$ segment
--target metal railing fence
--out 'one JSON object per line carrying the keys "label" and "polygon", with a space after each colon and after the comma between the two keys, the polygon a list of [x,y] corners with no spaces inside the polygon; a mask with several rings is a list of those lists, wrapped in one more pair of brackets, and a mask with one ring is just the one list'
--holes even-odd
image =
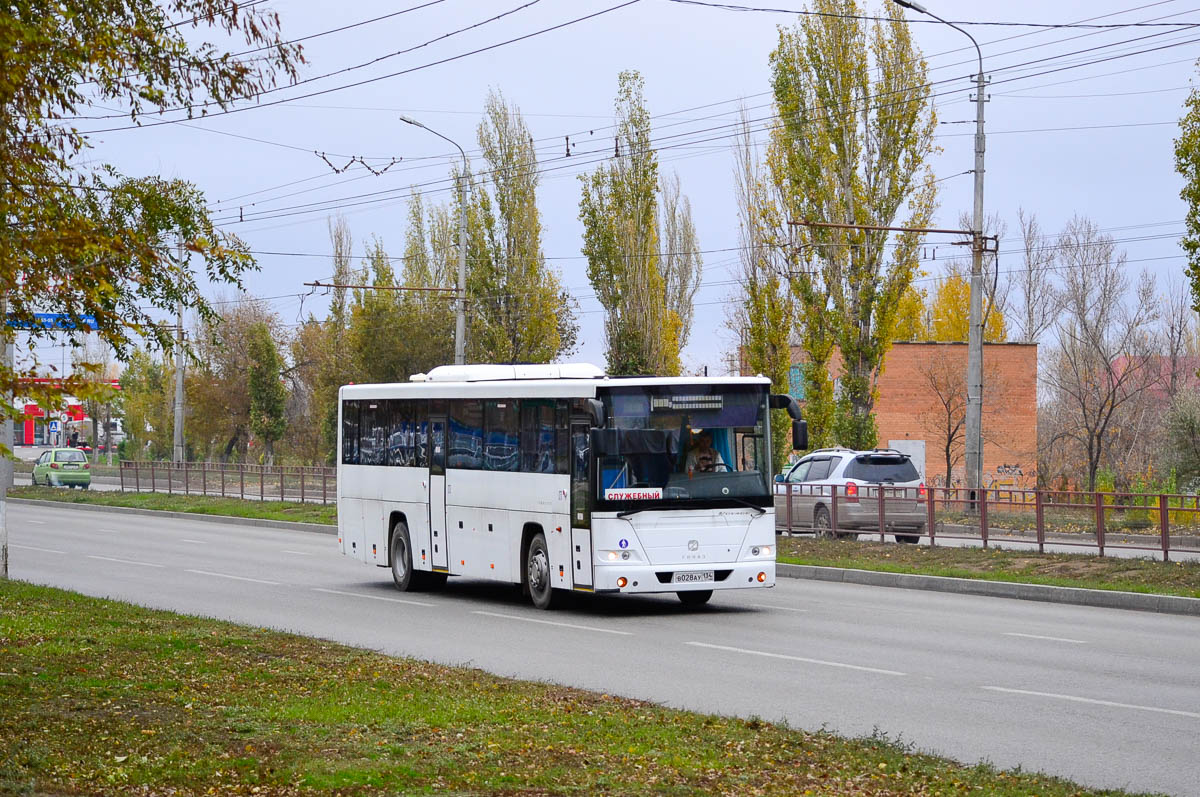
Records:
{"label": "metal railing fence", "polygon": [[336,468],[320,466],[270,466],[239,463],[142,461],[122,460],[119,471],[121,491],[159,492],[241,498],[245,499],[327,503],[336,500]]}
{"label": "metal railing fence", "polygon": [[1200,554],[1200,496],[1192,495],[988,488],[975,494],[965,488],[858,486],[849,494],[846,485],[776,483],[775,488],[776,526],[779,531],[834,536],[877,535],[881,543],[890,535],[904,542],[964,540],[986,547],[1000,540],[1006,545],[1028,545],[1044,553],[1047,545],[1095,549],[1101,557],[1109,550],[1150,551],[1169,562],[1172,553]]}

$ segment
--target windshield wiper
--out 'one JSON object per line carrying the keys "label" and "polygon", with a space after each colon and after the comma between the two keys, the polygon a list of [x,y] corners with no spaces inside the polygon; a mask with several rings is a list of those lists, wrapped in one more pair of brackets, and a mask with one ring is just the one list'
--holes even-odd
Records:
{"label": "windshield wiper", "polygon": [[617,518],[624,519],[645,511],[668,508],[703,508],[703,501],[709,500],[732,501],[755,510],[759,516],[766,514],[766,510],[762,507],[739,497],[729,496],[723,496],[714,499],[666,500],[646,506],[640,506],[636,508],[625,510],[617,514]]}
{"label": "windshield wiper", "polygon": [[632,509],[625,510],[617,514],[617,518],[624,519],[644,511],[649,511],[658,509],[679,507],[680,506],[686,506],[687,502],[675,499],[673,500],[660,500],[652,505],[642,506]]}

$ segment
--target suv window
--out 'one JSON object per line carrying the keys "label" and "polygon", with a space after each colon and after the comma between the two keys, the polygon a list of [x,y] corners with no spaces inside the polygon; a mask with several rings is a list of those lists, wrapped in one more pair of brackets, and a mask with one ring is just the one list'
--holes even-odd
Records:
{"label": "suv window", "polygon": [[791,482],[799,482],[804,481],[809,470],[812,464],[812,460],[804,460],[797,464],[789,474],[787,480]]}
{"label": "suv window", "polygon": [[86,462],[87,460],[83,452],[76,450],[64,450],[55,452],[54,457],[56,462]]}
{"label": "suv window", "polygon": [[894,454],[863,454],[855,457],[846,467],[844,476],[866,482],[880,483],[889,482],[894,483],[916,481],[920,478],[915,467],[907,456]]}
{"label": "suv window", "polygon": [[822,480],[827,478],[831,469],[831,460],[828,458],[814,459],[805,480],[808,481],[815,481]]}

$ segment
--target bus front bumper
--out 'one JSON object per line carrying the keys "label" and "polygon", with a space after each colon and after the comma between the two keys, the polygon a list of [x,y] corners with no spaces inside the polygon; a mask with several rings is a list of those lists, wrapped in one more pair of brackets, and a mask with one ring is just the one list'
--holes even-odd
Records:
{"label": "bus front bumper", "polygon": [[775,560],[753,560],[755,561],[714,563],[700,567],[693,563],[674,565],[595,564],[594,570],[595,592],[652,593],[774,587],[776,578]]}

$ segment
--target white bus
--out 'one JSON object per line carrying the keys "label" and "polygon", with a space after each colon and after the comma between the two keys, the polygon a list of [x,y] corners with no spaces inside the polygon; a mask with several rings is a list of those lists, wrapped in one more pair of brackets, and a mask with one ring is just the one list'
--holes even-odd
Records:
{"label": "white bus", "polygon": [[[343,386],[339,394],[338,536],[342,554],[390,570],[399,590],[441,585],[450,575],[520,584],[537,608],[548,608],[563,592],[626,593],[675,592],[685,604],[705,604],[715,589],[772,587],[775,581],[775,534],[768,408],[788,408],[796,436],[805,434],[796,403],[786,396],[770,396],[767,378],[609,378],[591,365],[442,366],[407,383]],[[710,442],[707,456],[698,459],[691,449],[702,439]]]}

